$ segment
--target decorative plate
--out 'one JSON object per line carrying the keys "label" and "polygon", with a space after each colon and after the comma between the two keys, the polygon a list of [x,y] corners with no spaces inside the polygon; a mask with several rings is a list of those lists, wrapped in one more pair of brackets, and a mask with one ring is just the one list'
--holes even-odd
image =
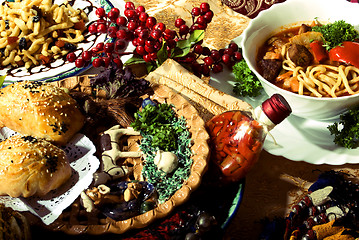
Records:
{"label": "decorative plate", "polygon": [[[62,58],[58,59],[51,63],[46,65],[42,65],[28,69],[24,67],[14,68],[7,67],[0,70],[0,75],[6,75],[4,85],[7,85],[15,81],[22,80],[32,80],[51,81],[55,81],[80,74],[91,67],[76,68],[75,63],[66,62],[66,55]],[[115,1],[114,4],[108,0],[75,0],[72,1],[74,9],[83,9],[88,16],[89,21],[86,23],[87,25],[98,19],[95,14],[96,8],[103,7],[107,10],[110,10],[114,6],[120,9],[124,9],[124,1]],[[78,50],[75,52],[77,56],[83,51],[89,49],[97,44],[97,43],[106,41],[104,34],[97,35],[89,34],[88,31],[85,35],[85,41],[78,44]],[[63,0],[55,0],[54,4],[60,4],[66,1]]]}
{"label": "decorative plate", "polygon": [[[66,210],[61,214],[59,218],[45,228],[57,231],[61,231],[67,234],[76,235],[83,234],[100,235],[98,234],[111,233],[120,234],[132,229],[144,228],[157,219],[163,218],[167,216],[172,212],[174,208],[184,203],[189,199],[191,192],[198,188],[201,182],[202,177],[206,170],[209,158],[209,152],[208,141],[209,137],[205,129],[203,120],[198,114],[196,109],[180,95],[175,93],[167,87],[160,85],[155,85],[152,87],[154,94],[150,97],[155,99],[160,103],[166,102],[168,104],[173,104],[178,116],[183,116],[186,120],[191,136],[192,145],[191,146],[192,156],[191,158],[193,162],[190,174],[187,180],[183,183],[182,187],[178,190],[168,199],[164,202],[157,205],[157,207],[140,215],[120,221],[116,221],[108,217],[97,218],[92,214],[87,214],[85,209],[80,207],[79,198]],[[80,90],[82,92],[93,92],[89,84],[89,80],[88,76],[79,76],[70,78],[54,83],[60,86],[64,86],[70,89]]]}

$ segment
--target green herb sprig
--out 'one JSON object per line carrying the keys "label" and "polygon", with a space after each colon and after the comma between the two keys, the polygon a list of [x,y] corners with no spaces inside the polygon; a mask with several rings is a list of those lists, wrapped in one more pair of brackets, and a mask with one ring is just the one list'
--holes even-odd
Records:
{"label": "green herb sprig", "polygon": [[319,25],[312,27],[312,30],[323,34],[323,41],[324,45],[328,51],[333,48],[342,44],[342,42],[347,41],[353,41],[359,37],[358,31],[354,28],[354,26],[348,23],[343,20],[339,20],[332,23],[331,23],[323,25]]}
{"label": "green herb sprig", "polygon": [[340,121],[328,126],[329,132],[330,130],[331,135],[334,135],[334,142],[336,145],[351,149],[357,148],[359,145],[359,107],[356,107],[341,115],[340,116]]}
{"label": "green herb sprig", "polygon": [[251,71],[246,62],[243,58],[242,60],[234,65],[232,70],[234,74],[236,81],[233,91],[236,95],[244,97],[248,96],[251,97],[255,97],[260,95],[261,93],[262,88],[263,88],[259,80],[255,74]]}
{"label": "green herb sprig", "polygon": [[151,136],[153,146],[161,150],[167,151],[171,151],[177,149],[177,142],[178,134],[184,130],[184,129],[180,127],[173,124],[177,117],[171,105],[163,103],[155,106],[150,104],[146,105],[143,109],[135,114],[135,119],[131,126],[137,131],[141,131],[147,135]]}

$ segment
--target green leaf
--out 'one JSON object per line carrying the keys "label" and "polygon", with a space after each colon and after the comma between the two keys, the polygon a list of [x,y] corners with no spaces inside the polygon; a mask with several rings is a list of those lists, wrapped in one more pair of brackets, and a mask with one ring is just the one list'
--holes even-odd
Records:
{"label": "green leaf", "polygon": [[134,64],[141,64],[146,63],[142,57],[138,55],[136,55],[134,54],[131,58],[127,60],[124,64],[126,66]]}
{"label": "green leaf", "polygon": [[178,57],[182,57],[187,55],[190,51],[193,46],[204,38],[204,30],[194,30],[190,35],[188,39],[181,40],[177,42],[176,47],[173,51],[171,55],[172,58]]}
{"label": "green leaf", "polygon": [[168,56],[167,45],[165,41],[164,40],[161,48],[157,53],[157,66],[159,66],[168,59]]}
{"label": "green leaf", "polygon": [[191,43],[193,45],[204,39],[204,30],[194,30],[194,32],[190,35],[188,39]]}
{"label": "green leaf", "polygon": [[6,75],[2,75],[1,77],[0,75],[0,89],[2,87],[6,77]]}

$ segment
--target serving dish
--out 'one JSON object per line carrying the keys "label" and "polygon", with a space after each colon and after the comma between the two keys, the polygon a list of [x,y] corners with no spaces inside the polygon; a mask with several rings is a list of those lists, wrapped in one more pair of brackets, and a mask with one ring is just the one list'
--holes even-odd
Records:
{"label": "serving dish", "polygon": [[[347,149],[343,147],[336,146],[333,141],[334,137],[330,133],[327,127],[340,119],[325,120],[327,121],[302,118],[291,114],[289,117],[271,130],[269,135],[266,138],[263,149],[272,154],[278,156],[282,156],[290,160],[307,162],[313,164],[322,164],[339,165],[347,163],[359,163],[358,155],[359,153],[359,149]],[[210,85],[226,93],[235,96],[233,92],[233,88],[235,81],[234,75],[227,70],[222,73],[211,76]],[[247,97],[237,97],[248,103],[253,107],[260,105],[268,96],[263,90],[261,95],[255,98]]]}
{"label": "serving dish", "polygon": [[[76,68],[75,63],[66,62],[66,55],[65,57],[56,60],[52,63],[31,68],[28,70],[24,67],[14,69],[8,67],[0,70],[0,75],[6,75],[4,85],[7,85],[15,81],[24,80],[57,81],[69,77],[77,75],[82,73],[90,68],[90,66],[82,68]],[[72,7],[82,9],[87,13],[89,21],[86,23],[87,25],[98,19],[95,14],[96,8],[103,7],[108,10],[113,7],[117,7],[121,10],[124,9],[124,1],[116,1],[112,2],[108,0],[75,0]],[[78,50],[74,51],[78,56],[82,51],[87,50],[94,46],[98,43],[106,41],[106,37],[105,34],[94,35],[87,32],[84,41],[78,44]],[[55,0],[53,4],[60,4],[66,1],[63,0]]]}
{"label": "serving dish", "polygon": [[338,116],[349,108],[359,103],[359,94],[334,98],[318,98],[300,95],[280,88],[269,82],[260,75],[256,65],[256,59],[258,48],[271,36],[276,33],[289,27],[299,26],[303,23],[309,23],[316,20],[322,23],[334,22],[338,20],[342,20],[353,25],[358,30],[359,21],[354,17],[359,9],[359,5],[351,3],[345,0],[291,0],[276,4],[267,9],[259,13],[257,17],[253,19],[243,33],[242,37],[233,40],[242,46],[243,56],[249,67],[258,77],[262,84],[266,93],[270,96],[275,93],[279,93],[284,96],[291,106],[293,111],[293,115],[309,119],[326,120],[337,118]]}

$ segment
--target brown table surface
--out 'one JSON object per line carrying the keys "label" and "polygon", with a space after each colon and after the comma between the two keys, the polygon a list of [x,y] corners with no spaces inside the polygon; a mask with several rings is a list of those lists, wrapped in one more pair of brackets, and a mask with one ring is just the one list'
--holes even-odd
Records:
{"label": "brown table surface", "polygon": [[262,230],[262,226],[261,221],[268,217],[270,221],[277,217],[285,217],[289,211],[292,204],[300,199],[309,185],[317,180],[319,173],[323,171],[336,170],[341,170],[349,172],[358,176],[359,165],[355,164],[348,164],[337,166],[322,164],[324,165],[315,165],[301,161],[299,162],[289,160],[283,157],[272,155],[265,151],[263,151],[259,160],[252,170],[247,176],[245,182],[244,192],[241,204],[233,220],[226,231],[224,239],[258,239],[259,235]]}

